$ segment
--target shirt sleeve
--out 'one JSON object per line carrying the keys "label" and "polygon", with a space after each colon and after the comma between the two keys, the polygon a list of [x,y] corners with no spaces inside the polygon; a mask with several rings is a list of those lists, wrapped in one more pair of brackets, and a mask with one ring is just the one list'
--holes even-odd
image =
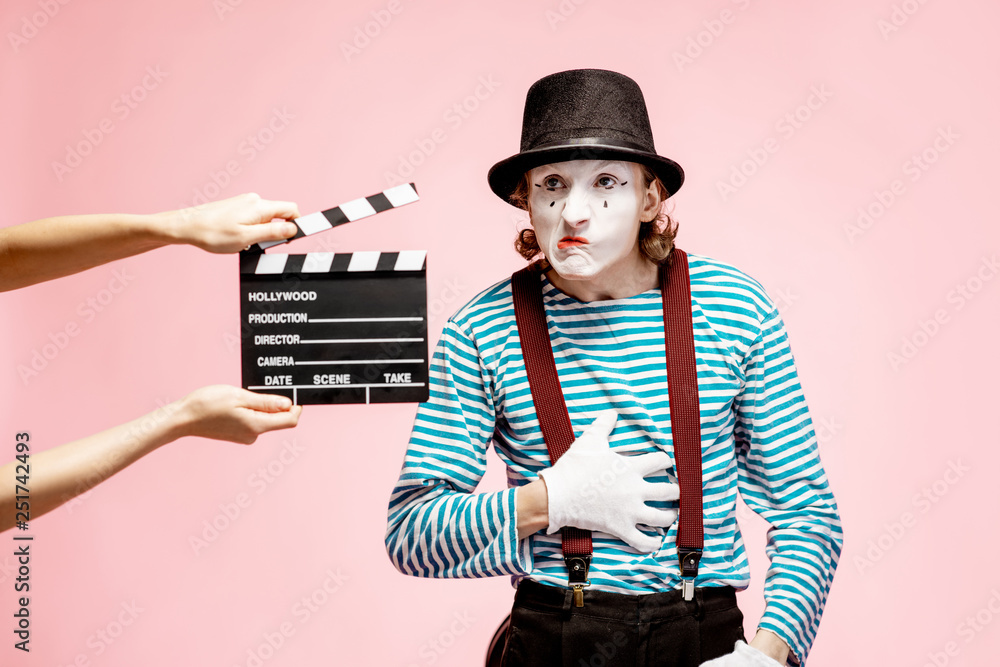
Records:
{"label": "shirt sleeve", "polygon": [[530,540],[517,540],[514,488],[492,493],[473,493],[486,470],[486,453],[494,437],[496,414],[488,377],[473,338],[453,321],[449,321],[442,333],[429,368],[429,400],[419,405],[399,479],[390,498],[386,539],[388,555],[399,572],[419,577],[464,578],[527,574],[531,567]]}
{"label": "shirt sleeve", "polygon": [[736,402],[736,436],[740,492],[747,505],[769,522],[766,552],[770,561],[764,589],[765,611],[758,626],[779,635],[791,648],[790,662],[803,664],[815,637],[843,545],[843,534],[838,510],[821,463],[813,424],[806,404],[782,320],[773,308],[761,324],[761,333],[751,345],[744,361],[745,387]]}

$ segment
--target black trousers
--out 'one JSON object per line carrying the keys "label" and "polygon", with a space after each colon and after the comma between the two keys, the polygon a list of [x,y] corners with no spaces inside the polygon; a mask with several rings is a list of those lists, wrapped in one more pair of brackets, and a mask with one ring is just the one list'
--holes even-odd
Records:
{"label": "black trousers", "polygon": [[696,667],[704,661],[732,652],[737,639],[745,640],[742,614],[737,606],[735,590],[729,587],[697,587],[693,601],[684,601],[679,590],[645,595],[631,595],[585,590],[583,607],[574,607],[572,590],[522,580],[516,592],[502,665],[506,667],[592,667],[618,666],[653,667]]}

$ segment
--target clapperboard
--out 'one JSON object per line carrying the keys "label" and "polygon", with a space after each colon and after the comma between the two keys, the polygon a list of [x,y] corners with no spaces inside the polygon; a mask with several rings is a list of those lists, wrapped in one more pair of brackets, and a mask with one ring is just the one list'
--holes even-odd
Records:
{"label": "clapperboard", "polygon": [[[261,243],[240,254],[242,384],[251,391],[284,395],[297,404],[420,402],[428,399],[426,292],[426,251],[285,254],[265,253],[264,249],[287,241]],[[412,182],[293,220],[300,230],[290,240],[311,235],[418,200],[418,195]]]}

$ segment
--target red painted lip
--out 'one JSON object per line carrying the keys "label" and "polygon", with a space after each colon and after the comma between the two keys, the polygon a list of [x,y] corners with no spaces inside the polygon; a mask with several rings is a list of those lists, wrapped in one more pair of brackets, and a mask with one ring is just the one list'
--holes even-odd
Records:
{"label": "red painted lip", "polygon": [[581,237],[575,237],[567,236],[560,240],[556,247],[559,249],[565,249],[563,248],[585,245],[589,243],[588,239]]}

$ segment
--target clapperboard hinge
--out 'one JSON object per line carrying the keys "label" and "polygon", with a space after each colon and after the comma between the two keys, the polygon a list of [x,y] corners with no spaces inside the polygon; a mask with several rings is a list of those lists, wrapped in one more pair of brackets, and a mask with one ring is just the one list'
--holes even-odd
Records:
{"label": "clapperboard hinge", "polygon": [[340,225],[367,217],[411,203],[419,199],[414,182],[393,187],[376,194],[352,200],[329,209],[297,218],[292,221],[298,228],[297,233],[289,239],[283,240],[263,242],[255,245],[250,251],[261,252],[268,248],[326,231]]}

